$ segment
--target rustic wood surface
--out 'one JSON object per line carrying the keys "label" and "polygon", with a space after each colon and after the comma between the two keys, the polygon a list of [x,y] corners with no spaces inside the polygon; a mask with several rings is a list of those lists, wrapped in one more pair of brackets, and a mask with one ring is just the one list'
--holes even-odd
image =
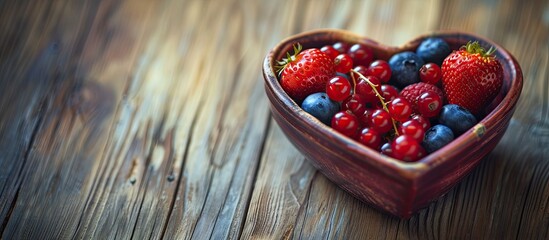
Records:
{"label": "rustic wood surface", "polygon": [[[287,238],[326,239],[549,239],[549,63],[549,2],[516,0],[494,1],[360,1],[356,0],[266,1],[215,0],[159,1],[60,0],[48,1],[0,1],[0,218],[2,239],[226,239]],[[513,53],[524,70],[523,93],[507,133],[499,144],[466,179],[437,201],[408,220],[388,216],[355,199],[326,179],[294,148],[271,118],[262,82],[261,65],[266,52],[282,39],[295,33],[319,28],[337,28],[350,30],[387,44],[399,45],[418,35],[439,29],[450,29],[470,32],[490,38]]]}

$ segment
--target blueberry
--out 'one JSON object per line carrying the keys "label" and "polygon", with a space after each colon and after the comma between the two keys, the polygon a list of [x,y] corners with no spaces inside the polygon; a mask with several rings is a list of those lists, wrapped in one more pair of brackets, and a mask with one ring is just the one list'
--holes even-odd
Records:
{"label": "blueberry", "polygon": [[421,42],[416,51],[417,55],[423,59],[425,63],[435,63],[440,66],[445,58],[452,52],[449,46],[443,39],[439,38],[427,38]]}
{"label": "blueberry", "polygon": [[315,117],[325,124],[330,126],[332,117],[338,112],[340,108],[339,103],[330,99],[326,93],[322,92],[317,92],[319,93],[314,93],[310,95],[305,98],[302,104],[302,109]]}
{"label": "blueberry", "polygon": [[464,108],[458,105],[452,104],[448,104],[443,106],[439,117],[439,123],[448,126],[453,132],[455,136],[458,136],[474,126],[477,122],[477,121],[474,115]]}
{"label": "blueberry", "polygon": [[336,72],[336,76],[340,76],[346,78],[347,80],[351,80],[350,76],[349,75],[344,73]]}
{"label": "blueberry", "polygon": [[391,79],[392,84],[399,88],[403,88],[411,84],[416,83],[420,81],[419,74],[420,68],[424,65],[424,61],[418,56],[413,52],[407,51],[393,55],[389,60],[389,64],[392,72]]}
{"label": "blueberry", "polygon": [[438,124],[428,129],[425,134],[422,144],[425,150],[429,153],[431,153],[441,148],[449,143],[454,140],[454,135],[451,129],[444,125]]}

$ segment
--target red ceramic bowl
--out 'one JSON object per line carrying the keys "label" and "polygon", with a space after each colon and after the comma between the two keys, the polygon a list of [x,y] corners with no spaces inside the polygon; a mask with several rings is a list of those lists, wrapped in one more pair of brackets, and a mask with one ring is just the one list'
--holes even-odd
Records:
{"label": "red ceramic bowl", "polygon": [[[523,79],[521,69],[514,57],[502,47],[487,39],[467,33],[455,32],[437,32],[417,38],[400,47],[389,47],[350,32],[339,30],[317,30],[296,35],[283,40],[270,51],[264,60],[263,71],[266,92],[270,102],[272,116],[292,143],[309,159],[312,164],[336,184],[357,198],[389,213],[407,219],[415,212],[444,194],[472,170],[499,142],[506,130],[521,92]],[[445,39],[454,50],[472,40],[497,47],[496,55],[503,65],[504,79],[502,90],[492,104],[489,112],[479,123],[446,146],[416,162],[406,163],[383,155],[335,131],[301,109],[299,105],[290,98],[281,87],[274,69],[275,64],[298,42],[305,48],[320,47],[340,41],[363,44],[372,48],[377,59],[387,60],[395,53],[407,50],[414,51],[423,38],[434,36]]]}

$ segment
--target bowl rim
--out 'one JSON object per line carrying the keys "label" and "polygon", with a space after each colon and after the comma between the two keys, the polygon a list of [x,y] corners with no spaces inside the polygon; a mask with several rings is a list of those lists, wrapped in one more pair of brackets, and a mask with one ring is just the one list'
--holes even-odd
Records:
{"label": "bowl rim", "polygon": [[[523,83],[522,71],[516,59],[504,48],[493,41],[475,34],[461,31],[439,30],[420,35],[399,46],[387,46],[369,38],[346,30],[325,28],[303,32],[287,37],[274,46],[264,58],[263,67],[263,73],[265,85],[288,111],[288,113],[309,123],[312,130],[326,135],[330,134],[338,141],[346,145],[352,155],[360,157],[360,161],[367,161],[371,164],[378,165],[389,171],[411,180],[415,180],[426,172],[444,163],[448,159],[452,159],[472,144],[480,140],[485,133],[509,112],[513,111],[521,92]],[[454,36],[477,40],[493,46],[497,48],[497,54],[501,56],[499,60],[508,63],[511,80],[507,93],[497,106],[474,126],[447,145],[415,162],[404,162],[388,156],[383,155],[336,131],[304,111],[282,88],[275,73],[274,64],[281,51],[298,42],[316,36],[329,38],[335,36],[334,40],[337,40],[360,43],[383,49],[392,54],[415,45],[427,37],[444,36]]]}

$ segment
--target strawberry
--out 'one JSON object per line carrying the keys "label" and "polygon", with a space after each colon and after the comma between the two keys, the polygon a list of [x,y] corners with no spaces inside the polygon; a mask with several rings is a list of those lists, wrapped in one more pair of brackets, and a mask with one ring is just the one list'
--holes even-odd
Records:
{"label": "strawberry", "polygon": [[443,61],[442,68],[442,79],[443,91],[446,96],[449,103],[458,105],[477,115],[498,95],[503,83],[503,70],[500,62],[493,55],[496,49],[492,47],[487,51],[477,42],[470,42],[458,50],[453,52]]}
{"label": "strawberry", "polygon": [[331,78],[335,76],[335,67],[332,59],[325,53],[316,48],[312,48],[302,51],[302,46],[298,44],[294,48],[294,56],[287,53],[287,57],[278,62],[279,66],[278,69],[280,76],[280,82],[282,87],[290,97],[297,102],[301,102],[304,98],[313,93],[324,91],[327,83]]}
{"label": "strawberry", "polygon": [[414,112],[418,112],[418,108],[417,104],[418,98],[422,94],[428,91],[430,91],[434,92],[439,95],[441,99],[444,99],[442,90],[440,90],[437,86],[427,83],[422,82],[418,82],[407,86],[399,93],[399,95],[409,101],[412,105]]}

